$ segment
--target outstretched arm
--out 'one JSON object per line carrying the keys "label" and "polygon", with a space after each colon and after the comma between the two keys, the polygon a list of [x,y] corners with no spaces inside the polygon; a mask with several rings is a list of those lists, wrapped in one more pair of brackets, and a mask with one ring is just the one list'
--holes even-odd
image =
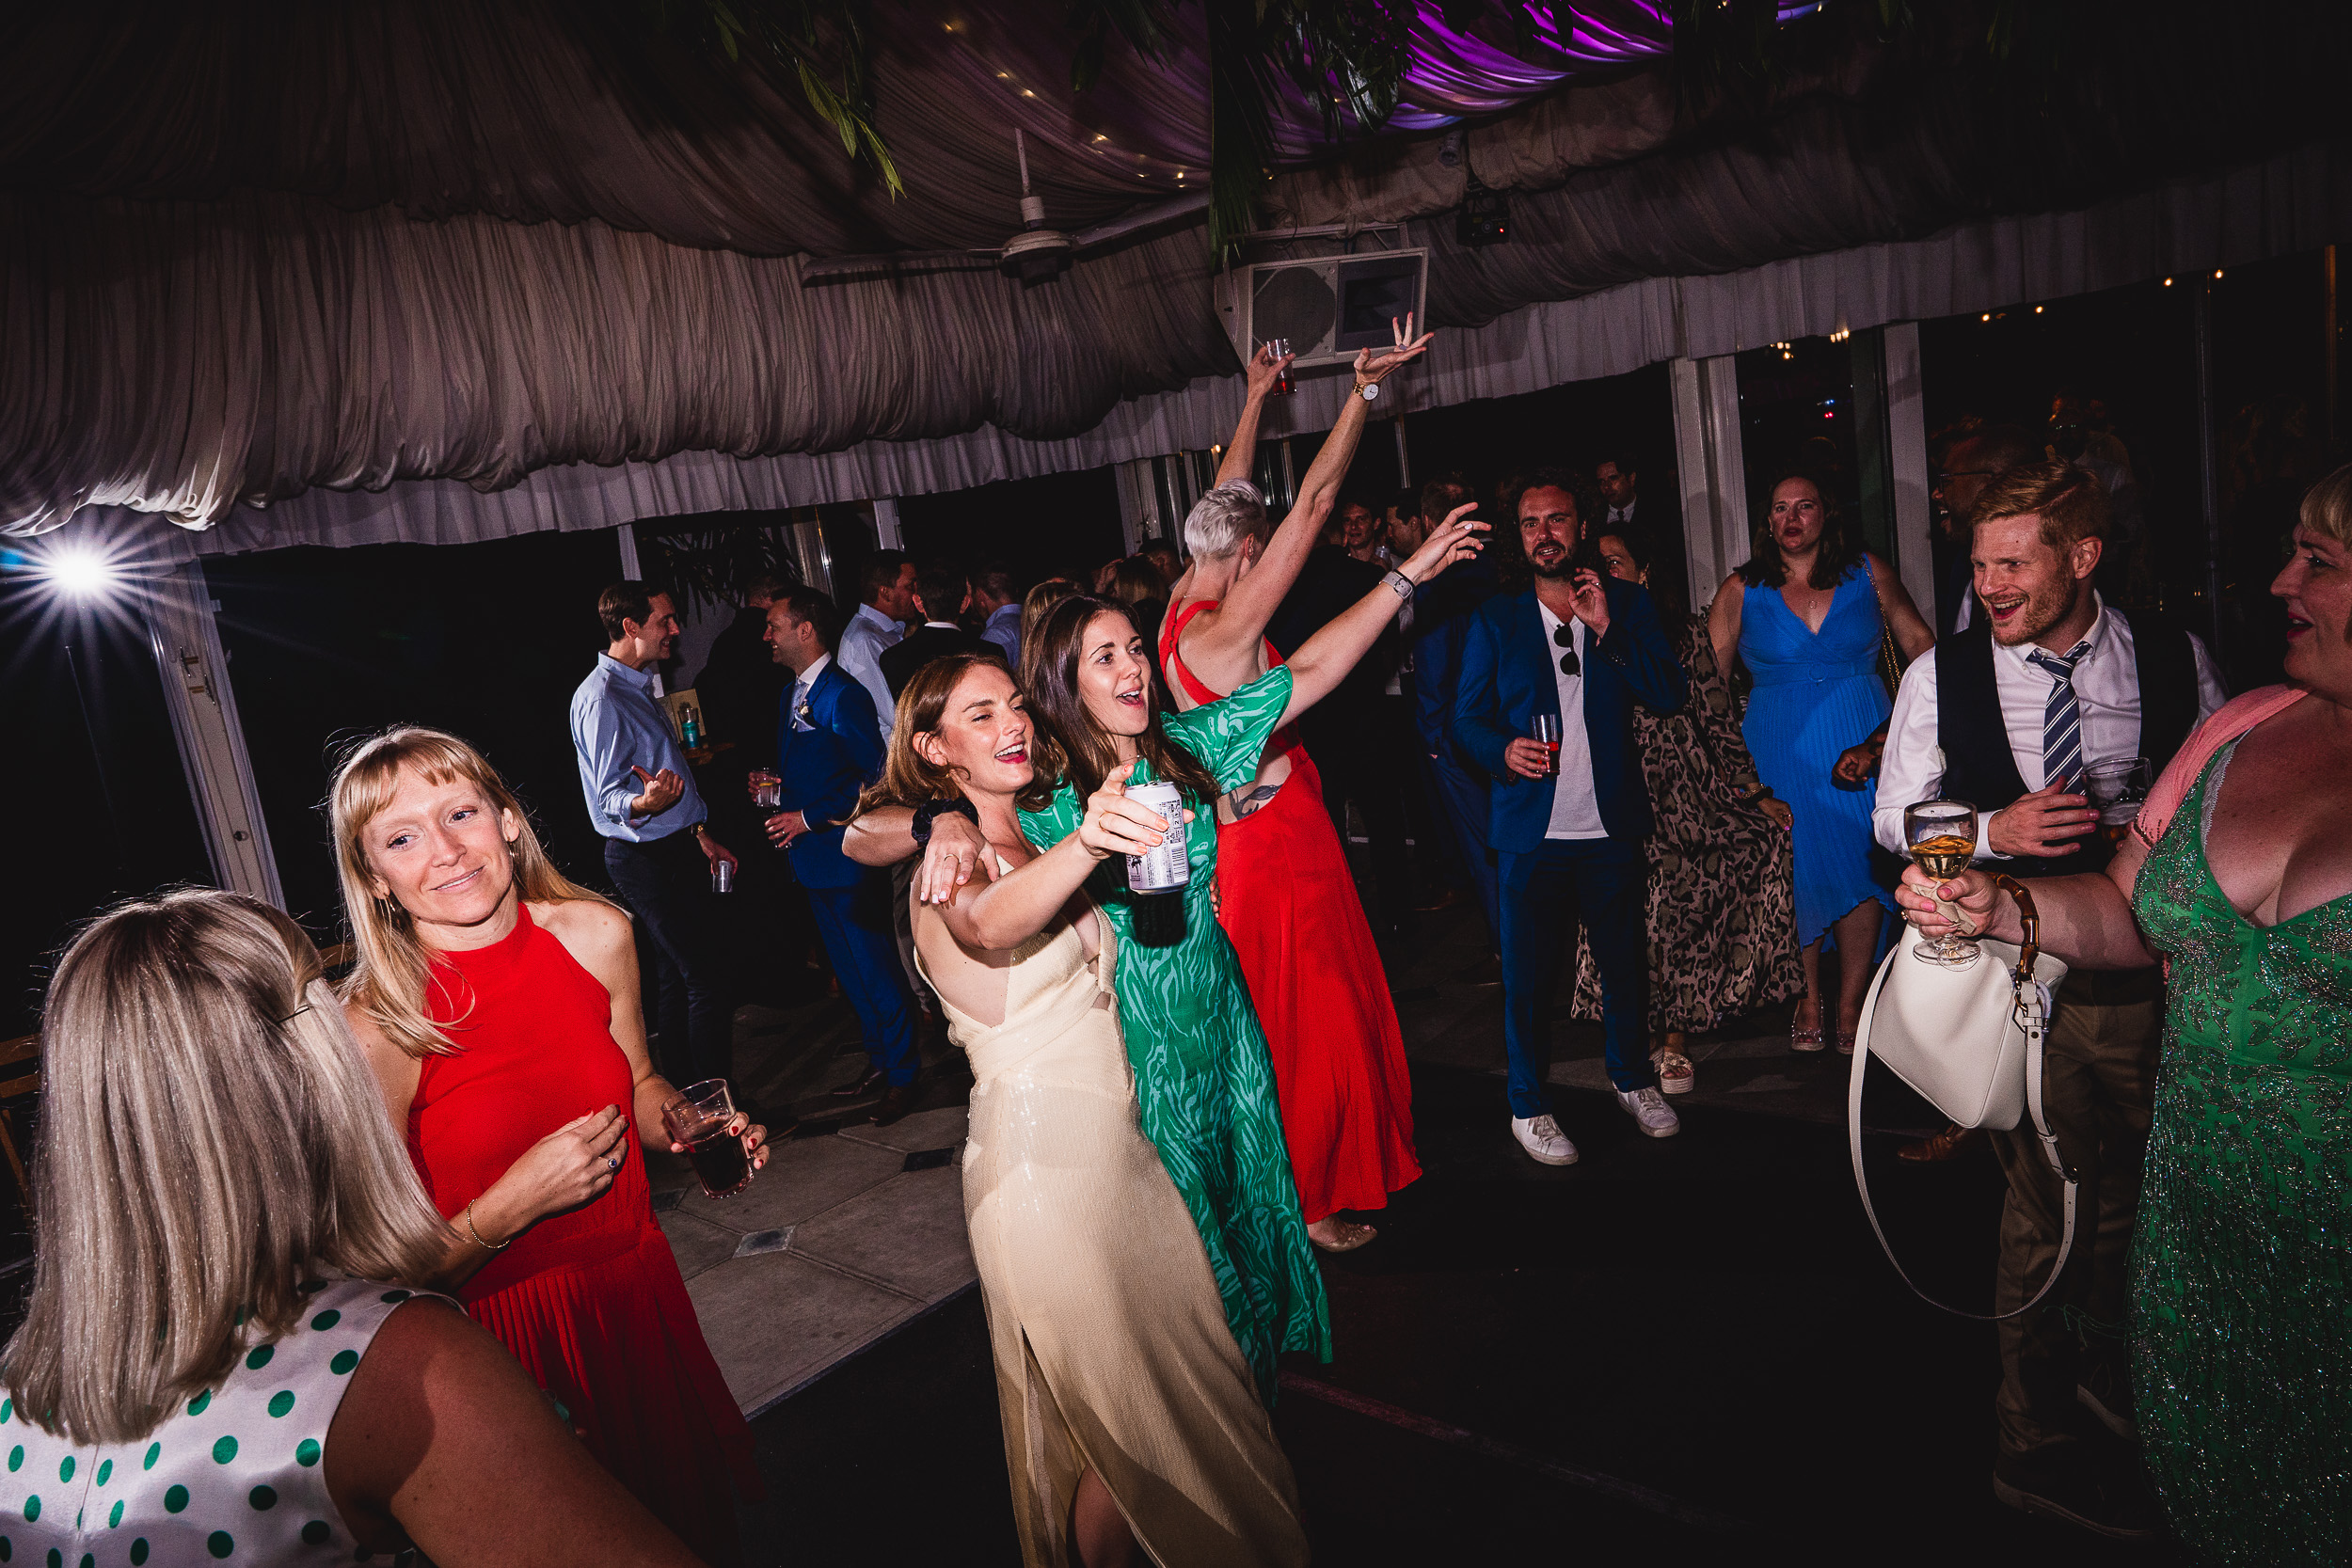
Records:
{"label": "outstretched arm", "polygon": [[[1477,504],[1472,501],[1454,510],[1410,560],[1311,637],[1287,661],[1293,673],[1292,693],[1281,721],[1289,722],[1332,690],[1372,646],[1396,615],[1411,588],[1437,576],[1454,563],[1472,558],[1482,550],[1487,525],[1466,518]],[[1392,586],[1399,576],[1408,585],[1403,595]]]}
{"label": "outstretched arm", "polygon": [[964,946],[984,951],[1003,951],[1018,946],[1050,924],[1100,862],[1112,854],[1143,854],[1159,845],[1168,825],[1164,818],[1124,797],[1124,784],[1133,762],[1117,767],[1087,802],[1079,828],[1059,843],[1011,872],[977,885],[956,888],[942,904],[941,913],[951,934]]}
{"label": "outstretched arm", "polygon": [[[2031,892],[2039,917],[2039,945],[2079,970],[2129,970],[2154,964],[2161,956],[2148,947],[2134,914],[2132,896],[2148,851],[2137,834],[2127,835],[2106,868],[2098,872],[2035,880]],[[2022,911],[2012,896],[1996,885],[1988,871],[1973,868],[1940,883],[1915,865],[1906,869],[1896,895],[1907,919],[1931,938],[1957,928],[1947,913],[1955,908],[1969,924],[1962,935],[1983,935],[2014,944],[2023,941]]]}
{"label": "outstretched arm", "polygon": [[1376,357],[1367,350],[1359,352],[1347,404],[1303,480],[1292,509],[1263,550],[1256,564],[1217,607],[1192,617],[1180,643],[1184,662],[1213,689],[1228,693],[1257,674],[1256,657],[1266,626],[1298,577],[1336,500],[1369,412],[1361,392],[1424,352],[1434,334],[1412,338],[1410,317],[1396,329],[1396,346]]}
{"label": "outstretched arm", "polygon": [[1217,485],[1249,478],[1254,471],[1258,432],[1266,399],[1287,371],[1294,357],[1289,355],[1276,356],[1270,345],[1261,345],[1247,366],[1248,392],[1242,414],[1215,479]]}

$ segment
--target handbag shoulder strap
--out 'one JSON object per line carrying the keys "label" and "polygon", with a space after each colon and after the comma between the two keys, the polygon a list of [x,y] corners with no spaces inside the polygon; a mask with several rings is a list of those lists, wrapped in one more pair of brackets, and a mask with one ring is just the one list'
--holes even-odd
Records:
{"label": "handbag shoulder strap", "polygon": [[[2014,1016],[2026,1037],[2026,1097],[2029,1115],[2047,1159],[2063,1184],[2061,1238],[2058,1253],[2040,1289],[2025,1303],[2009,1312],[1981,1314],[1956,1308],[1930,1295],[1914,1281],[1896,1257],[1871,1202],[1863,1163],[1861,1107],[1868,1045],[1867,1033],[1857,1038],[1849,1089],[1849,1131],[1850,1153],[1860,1199],[1883,1250],[1902,1281],[1923,1300],[1947,1313],[1980,1322],[1997,1322],[2022,1315],[2036,1307],[2048,1294],[2067,1265],[2075,1235],[2079,1188],[2063,1163],[2057,1137],[2049,1126],[2043,1103],[2042,1067],[2047,1013],[2042,990],[2033,975],[2039,956],[2039,919],[2029,889],[2008,875],[1996,875],[1995,881],[2017,900],[2024,928],[2020,958],[2010,977],[2015,1001]],[[1899,961],[1905,955],[1905,944],[1899,939],[1881,966]]]}

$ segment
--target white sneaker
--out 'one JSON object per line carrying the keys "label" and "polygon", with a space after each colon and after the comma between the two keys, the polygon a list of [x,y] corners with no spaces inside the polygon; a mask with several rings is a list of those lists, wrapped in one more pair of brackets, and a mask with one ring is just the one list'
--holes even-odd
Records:
{"label": "white sneaker", "polygon": [[1579,1155],[1575,1146],[1562,1132],[1554,1117],[1547,1114],[1532,1118],[1512,1118],[1513,1135],[1530,1157],[1540,1163],[1551,1165],[1567,1165],[1577,1162]]}
{"label": "white sneaker", "polygon": [[1641,1132],[1647,1136],[1661,1138],[1674,1135],[1679,1132],[1679,1117],[1666,1102],[1659,1088],[1653,1085],[1631,1091],[1614,1091],[1617,1101],[1635,1120]]}

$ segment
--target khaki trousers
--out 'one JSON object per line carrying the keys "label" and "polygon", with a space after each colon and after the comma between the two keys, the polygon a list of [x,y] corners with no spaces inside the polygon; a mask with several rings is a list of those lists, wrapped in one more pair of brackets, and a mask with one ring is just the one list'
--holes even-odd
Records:
{"label": "khaki trousers", "polygon": [[[2001,1450],[2016,1455],[2073,1437],[2082,1418],[2074,1389],[2104,1361],[2119,1387],[2128,1387],[2127,1262],[2141,1185],[2163,1017],[2160,983],[2150,972],[2071,976],[2062,987],[2044,1047],[2044,1114],[2079,1184],[2075,1242],[2063,1278],[2033,1311],[1997,1324],[2002,1377],[1995,1400]],[[2030,1298],[2057,1257],[2063,1229],[2063,1183],[2052,1170],[2029,1115],[2011,1132],[1990,1134],[2009,1182],[1999,1232],[1994,1310],[2008,1313]]]}

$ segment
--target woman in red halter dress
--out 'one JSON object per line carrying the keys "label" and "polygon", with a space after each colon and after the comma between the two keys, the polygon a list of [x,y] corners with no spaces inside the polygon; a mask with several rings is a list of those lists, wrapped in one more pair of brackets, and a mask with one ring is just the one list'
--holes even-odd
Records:
{"label": "woman in red halter dress", "polygon": [[[1409,1077],[1387,979],[1339,839],[1323,803],[1320,775],[1294,729],[1285,726],[1268,740],[1257,780],[1218,802],[1218,922],[1236,949],[1270,1049],[1287,1143],[1310,1239],[1325,1250],[1347,1251],[1372,1239],[1374,1229],[1337,1218],[1341,1210],[1375,1210],[1422,1173],[1413,1151]],[[1263,630],[1299,574],[1333,506],[1380,382],[1424,351],[1433,335],[1416,336],[1407,315],[1390,352],[1359,352],[1350,396],[1300,484],[1292,511],[1269,536],[1262,498],[1250,483],[1261,414],[1290,363],[1264,348],[1250,359],[1245,407],[1214,486],[1196,505],[1184,525],[1193,563],[1175,586],[1159,641],[1160,662],[1182,707],[1210,704],[1283,660]],[[1212,619],[1193,635],[1193,667],[1185,661],[1184,636],[1204,614]]]}
{"label": "woman in red halter dress", "polygon": [[[1319,774],[1292,725],[1270,737],[1263,756],[1288,758],[1291,773],[1263,808],[1217,827],[1219,922],[1236,949],[1268,1043],[1303,1217],[1320,1246],[1329,1219],[1342,1210],[1375,1210],[1422,1173],[1412,1148],[1410,1085],[1400,1032],[1381,961],[1341,845],[1324,805]],[[1194,599],[1164,626],[1159,654],[1168,677],[1191,705],[1216,702],[1223,695],[1203,684],[1185,667],[1178,649],[1184,627],[1216,601]],[[1263,651],[1269,668],[1282,661],[1270,642]],[[1342,1248],[1368,1232],[1341,1232]]]}
{"label": "woman in red halter dress", "polygon": [[[405,729],[368,741],[340,769],[332,800],[347,909],[362,958],[345,988],[345,1006],[430,1196],[452,1226],[447,1265],[424,1284],[449,1290],[545,1389],[596,1459],[706,1562],[738,1561],[735,1498],[759,1496],[748,1427],[707,1346],[675,1257],[654,1218],[642,1147],[672,1148],[660,1111],[675,1093],[646,1058],[628,917],[554,871],[504,784],[469,745],[438,732]],[[748,1153],[764,1164],[761,1129],[743,1128]],[[421,989],[404,992],[404,971]]]}

